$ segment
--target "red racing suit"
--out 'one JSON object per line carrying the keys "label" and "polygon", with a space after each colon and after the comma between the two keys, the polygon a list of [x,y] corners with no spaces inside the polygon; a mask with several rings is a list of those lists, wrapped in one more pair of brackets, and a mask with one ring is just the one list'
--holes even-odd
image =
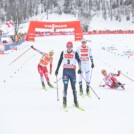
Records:
{"label": "red racing suit", "polygon": [[106,85],[102,85],[102,87],[109,86],[107,87],[114,88],[118,88],[119,87],[119,83],[118,80],[113,76],[120,76],[120,74],[108,73],[103,80],[104,80],[105,84]]}

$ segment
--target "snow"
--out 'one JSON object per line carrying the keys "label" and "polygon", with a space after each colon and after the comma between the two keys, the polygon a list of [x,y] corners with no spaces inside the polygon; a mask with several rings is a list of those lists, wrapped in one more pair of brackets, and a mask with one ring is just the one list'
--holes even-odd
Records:
{"label": "snow", "polygon": [[[19,46],[17,51],[8,51],[8,53],[4,55],[0,55],[1,64],[0,65],[1,70],[0,71],[1,76],[0,79],[0,134],[42,134],[46,133],[51,134],[59,133],[57,134],[90,134],[134,134],[133,122],[134,124],[134,115],[133,117],[134,109],[133,107],[134,103],[134,99],[133,95],[134,93],[133,86],[134,82],[122,75],[120,77],[116,78],[123,83],[125,83],[125,90],[120,89],[114,90],[106,88],[100,88],[99,85],[102,80],[101,70],[105,69],[109,72],[114,72],[116,73],[119,69],[124,74],[133,79],[134,77],[134,72],[133,68],[134,64],[134,57],[132,56],[128,57],[119,55],[126,49],[130,49],[134,50],[133,44],[134,40],[133,35],[92,35],[88,36],[84,36],[84,38],[89,39],[93,42],[89,42],[89,44],[92,49],[92,53],[94,57],[95,68],[92,71],[91,86],[93,89],[101,99],[99,101],[91,89],[91,98],[87,97],[83,98],[79,95],[78,74],[77,77],[77,81],[76,85],[79,104],[86,110],[84,112],[79,110],[73,106],[73,98],[71,88],[69,82],[67,102],[68,106],[68,112],[64,112],[62,106],[63,88],[63,84],[61,79],[58,83],[59,87],[58,89],[59,93],[59,101],[57,101],[57,89],[52,89],[47,86],[47,91],[44,91],[41,86],[40,78],[37,70],[37,66],[40,59],[41,55],[32,50],[28,50],[31,45],[33,45],[37,48],[43,51],[47,52],[52,49],[54,50],[55,54],[54,53],[53,71],[52,75],[49,74],[50,79],[52,84],[56,81],[55,72],[60,55],[61,51],[66,49],[66,42],[70,40],[73,41],[75,51],[78,46],[80,42],[75,42],[73,36],[41,37],[36,38],[35,42],[26,42]],[[109,47],[113,46],[118,50],[107,51],[102,49],[102,47]],[[59,71],[58,79],[62,77],[62,64]],[[18,56],[19,58],[14,62],[13,62]],[[85,88],[85,83],[83,80],[83,85]],[[25,52],[26,52],[22,57],[21,55]],[[84,92],[85,95],[85,89]]]}
{"label": "snow", "polygon": [[112,22],[110,19],[104,20],[102,17],[98,16],[94,16],[92,20],[89,24],[89,31],[96,30],[134,30],[134,23],[130,22],[132,21],[127,21],[124,19],[123,18],[121,22],[117,21],[116,22],[113,18]]}

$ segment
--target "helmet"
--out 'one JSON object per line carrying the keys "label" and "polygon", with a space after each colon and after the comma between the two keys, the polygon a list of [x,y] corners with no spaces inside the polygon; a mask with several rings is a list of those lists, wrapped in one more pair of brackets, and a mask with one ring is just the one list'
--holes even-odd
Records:
{"label": "helmet", "polygon": [[83,38],[81,41],[82,44],[86,44],[87,42],[88,41]]}
{"label": "helmet", "polygon": [[104,69],[100,72],[103,74],[107,73],[106,72],[106,70]]}
{"label": "helmet", "polygon": [[73,47],[73,44],[70,40],[68,43],[67,41],[66,47]]}
{"label": "helmet", "polygon": [[54,51],[52,50],[51,50],[48,52],[50,53],[48,54],[53,56],[54,55]]}
{"label": "helmet", "polygon": [[81,42],[83,44],[81,45],[84,49],[86,46],[87,41],[83,38]]}

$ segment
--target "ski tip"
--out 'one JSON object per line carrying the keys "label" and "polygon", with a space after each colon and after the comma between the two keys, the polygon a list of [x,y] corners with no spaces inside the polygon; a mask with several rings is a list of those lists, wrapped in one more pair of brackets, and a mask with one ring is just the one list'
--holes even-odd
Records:
{"label": "ski tip", "polygon": [[85,111],[86,110],[81,107],[78,107],[81,111]]}
{"label": "ski tip", "polygon": [[81,108],[83,107],[77,106],[74,105],[75,107],[82,111],[85,111],[85,109]]}

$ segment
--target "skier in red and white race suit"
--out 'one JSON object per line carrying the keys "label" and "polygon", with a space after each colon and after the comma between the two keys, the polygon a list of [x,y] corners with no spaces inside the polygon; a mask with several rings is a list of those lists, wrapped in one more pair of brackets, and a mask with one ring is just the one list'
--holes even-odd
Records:
{"label": "skier in red and white race suit", "polygon": [[53,85],[51,84],[50,83],[48,75],[47,65],[50,63],[50,75],[52,72],[52,66],[53,56],[54,52],[52,51],[48,52],[50,53],[42,52],[41,51],[37,49],[32,46],[31,47],[31,48],[42,55],[42,59],[41,57],[39,64],[38,65],[38,71],[40,75],[42,86],[45,90],[45,85],[43,76],[43,74],[46,80],[48,85],[53,88]]}
{"label": "skier in red and white race suit", "polygon": [[[104,87],[107,86],[113,89],[115,88],[122,87],[124,90],[124,84],[120,83],[116,78],[114,78],[120,76],[120,73],[122,72],[118,71],[118,74],[111,73],[107,73],[107,72],[104,68],[101,72],[104,77],[103,79],[105,83],[104,85],[100,85],[100,87]],[[115,76],[115,77],[114,77],[114,76]]]}
{"label": "skier in red and white race suit", "polygon": [[[84,38],[81,42],[81,46],[79,47],[77,51],[79,55],[81,62],[81,66],[82,74],[85,73],[86,83],[86,92],[88,96],[90,94],[89,90],[90,78],[89,79],[90,75],[90,67],[93,68],[94,68],[93,56],[92,55],[91,49],[87,43],[87,42]],[[81,95],[83,94],[82,81],[82,76],[83,75],[79,74],[79,80],[80,94]]]}

